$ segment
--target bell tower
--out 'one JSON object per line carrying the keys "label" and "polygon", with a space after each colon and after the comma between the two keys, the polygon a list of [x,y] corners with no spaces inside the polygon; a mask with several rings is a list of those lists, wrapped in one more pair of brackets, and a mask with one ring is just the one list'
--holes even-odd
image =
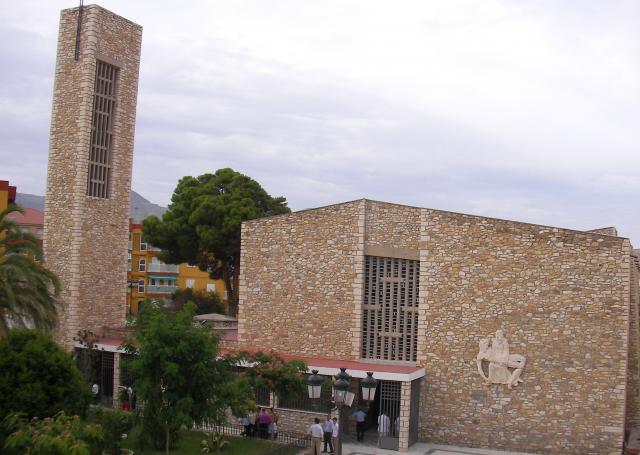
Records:
{"label": "bell tower", "polygon": [[102,327],[123,325],[125,318],[125,293],[129,211],[135,122],[142,30],[140,26],[97,5],[83,6],[81,1],[80,7],[62,10],[60,18],[50,134],[45,213],[44,248],[46,266],[59,276],[62,285],[61,298],[63,305],[56,340],[66,348],[71,349],[78,331],[86,329],[100,335]]}

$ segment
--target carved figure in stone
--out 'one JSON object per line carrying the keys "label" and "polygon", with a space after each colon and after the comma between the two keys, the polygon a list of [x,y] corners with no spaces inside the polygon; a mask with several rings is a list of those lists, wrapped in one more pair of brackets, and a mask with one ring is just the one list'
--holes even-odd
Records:
{"label": "carved figure in stone", "polygon": [[[497,330],[494,338],[484,338],[479,341],[479,352],[476,357],[476,362],[479,373],[488,385],[494,383],[507,385],[509,390],[523,381],[520,377],[526,362],[525,356],[517,354],[510,354],[509,350],[509,346],[502,330]],[[483,361],[488,363],[488,377],[483,368]]]}

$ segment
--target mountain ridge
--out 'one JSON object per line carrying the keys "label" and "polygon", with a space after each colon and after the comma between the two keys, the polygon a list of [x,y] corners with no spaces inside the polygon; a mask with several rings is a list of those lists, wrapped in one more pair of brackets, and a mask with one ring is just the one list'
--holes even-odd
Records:
{"label": "mountain ridge", "polygon": [[[132,190],[131,197],[130,216],[134,222],[138,223],[148,216],[153,215],[160,217],[167,209],[167,208],[151,202],[136,192]],[[45,196],[17,192],[16,197],[16,203],[25,208],[32,208],[37,210],[44,211],[45,201]]]}

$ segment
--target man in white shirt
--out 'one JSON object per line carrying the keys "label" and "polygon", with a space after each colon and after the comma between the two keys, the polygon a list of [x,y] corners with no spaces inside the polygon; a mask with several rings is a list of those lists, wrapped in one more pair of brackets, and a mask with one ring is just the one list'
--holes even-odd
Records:
{"label": "man in white shirt", "polygon": [[380,442],[382,438],[389,435],[391,423],[390,417],[383,413],[378,416],[378,446],[380,446]]}
{"label": "man in white shirt", "polygon": [[339,430],[339,426],[337,417],[333,417],[333,425],[332,440],[334,449],[334,451],[338,444]]}
{"label": "man in white shirt", "polygon": [[[334,452],[334,447],[332,443],[333,423],[330,415],[327,415],[325,421],[323,425],[324,441],[324,447],[322,452],[325,453],[327,452],[332,453]],[[329,450],[326,449],[329,447]]]}
{"label": "man in white shirt", "polygon": [[321,444],[323,435],[323,429],[318,418],[314,418],[314,424],[311,425],[309,429],[309,433],[311,436],[312,441],[311,442],[311,455],[320,455]]}

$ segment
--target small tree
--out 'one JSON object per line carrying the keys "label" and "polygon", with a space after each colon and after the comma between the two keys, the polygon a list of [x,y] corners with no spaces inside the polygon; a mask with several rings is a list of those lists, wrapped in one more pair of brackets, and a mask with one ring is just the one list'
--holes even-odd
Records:
{"label": "small tree", "polygon": [[84,347],[77,347],[74,352],[75,360],[85,382],[91,384],[99,381],[99,373],[101,364],[102,354],[96,345],[98,338],[96,334],[88,330],[83,330],[78,332],[74,339]]}
{"label": "small tree", "polygon": [[251,363],[252,367],[246,369],[244,374],[254,390],[259,387],[266,387],[271,393],[275,393],[280,399],[290,399],[299,395],[305,389],[307,366],[303,361],[299,360],[286,361],[281,357],[275,353],[265,354],[261,352],[255,353],[241,352],[234,362],[242,360]]}
{"label": "small tree", "polygon": [[254,179],[228,168],[217,170],[214,174],[205,174],[196,178],[189,176],[184,177],[179,181],[172,197],[172,201],[161,220],[153,215],[143,220],[143,230],[148,241],[162,250],[160,256],[163,261],[169,263],[178,263],[188,261],[198,265],[201,270],[209,272],[211,277],[223,279],[228,293],[229,311],[230,316],[237,316],[238,294],[238,281],[240,266],[240,231],[242,221],[291,212],[284,197],[272,197]]}
{"label": "small tree", "polygon": [[180,309],[190,302],[196,305],[196,314],[203,314],[216,313],[223,314],[227,311],[225,307],[222,303],[218,294],[214,292],[195,291],[190,288],[185,289],[179,289],[174,292],[172,296],[172,304],[175,308]]}
{"label": "small tree", "polygon": [[234,381],[229,361],[218,358],[218,340],[205,328],[200,327],[193,323],[194,305],[189,305],[177,312],[169,312],[160,304],[151,304],[143,307],[135,323],[133,337],[137,353],[129,364],[138,396],[145,402],[142,425],[156,448],[164,448],[167,454],[181,426],[191,427],[194,422],[210,421],[216,423],[224,422],[226,409],[233,400],[231,395],[233,388],[227,386]]}
{"label": "small tree", "polygon": [[43,333],[24,329],[15,329],[8,332],[6,337],[0,339],[0,419],[10,413],[22,412],[29,417],[49,417],[62,410],[70,414],[84,415],[90,400],[90,391],[83,381],[80,373],[71,356],[62,349]]}

